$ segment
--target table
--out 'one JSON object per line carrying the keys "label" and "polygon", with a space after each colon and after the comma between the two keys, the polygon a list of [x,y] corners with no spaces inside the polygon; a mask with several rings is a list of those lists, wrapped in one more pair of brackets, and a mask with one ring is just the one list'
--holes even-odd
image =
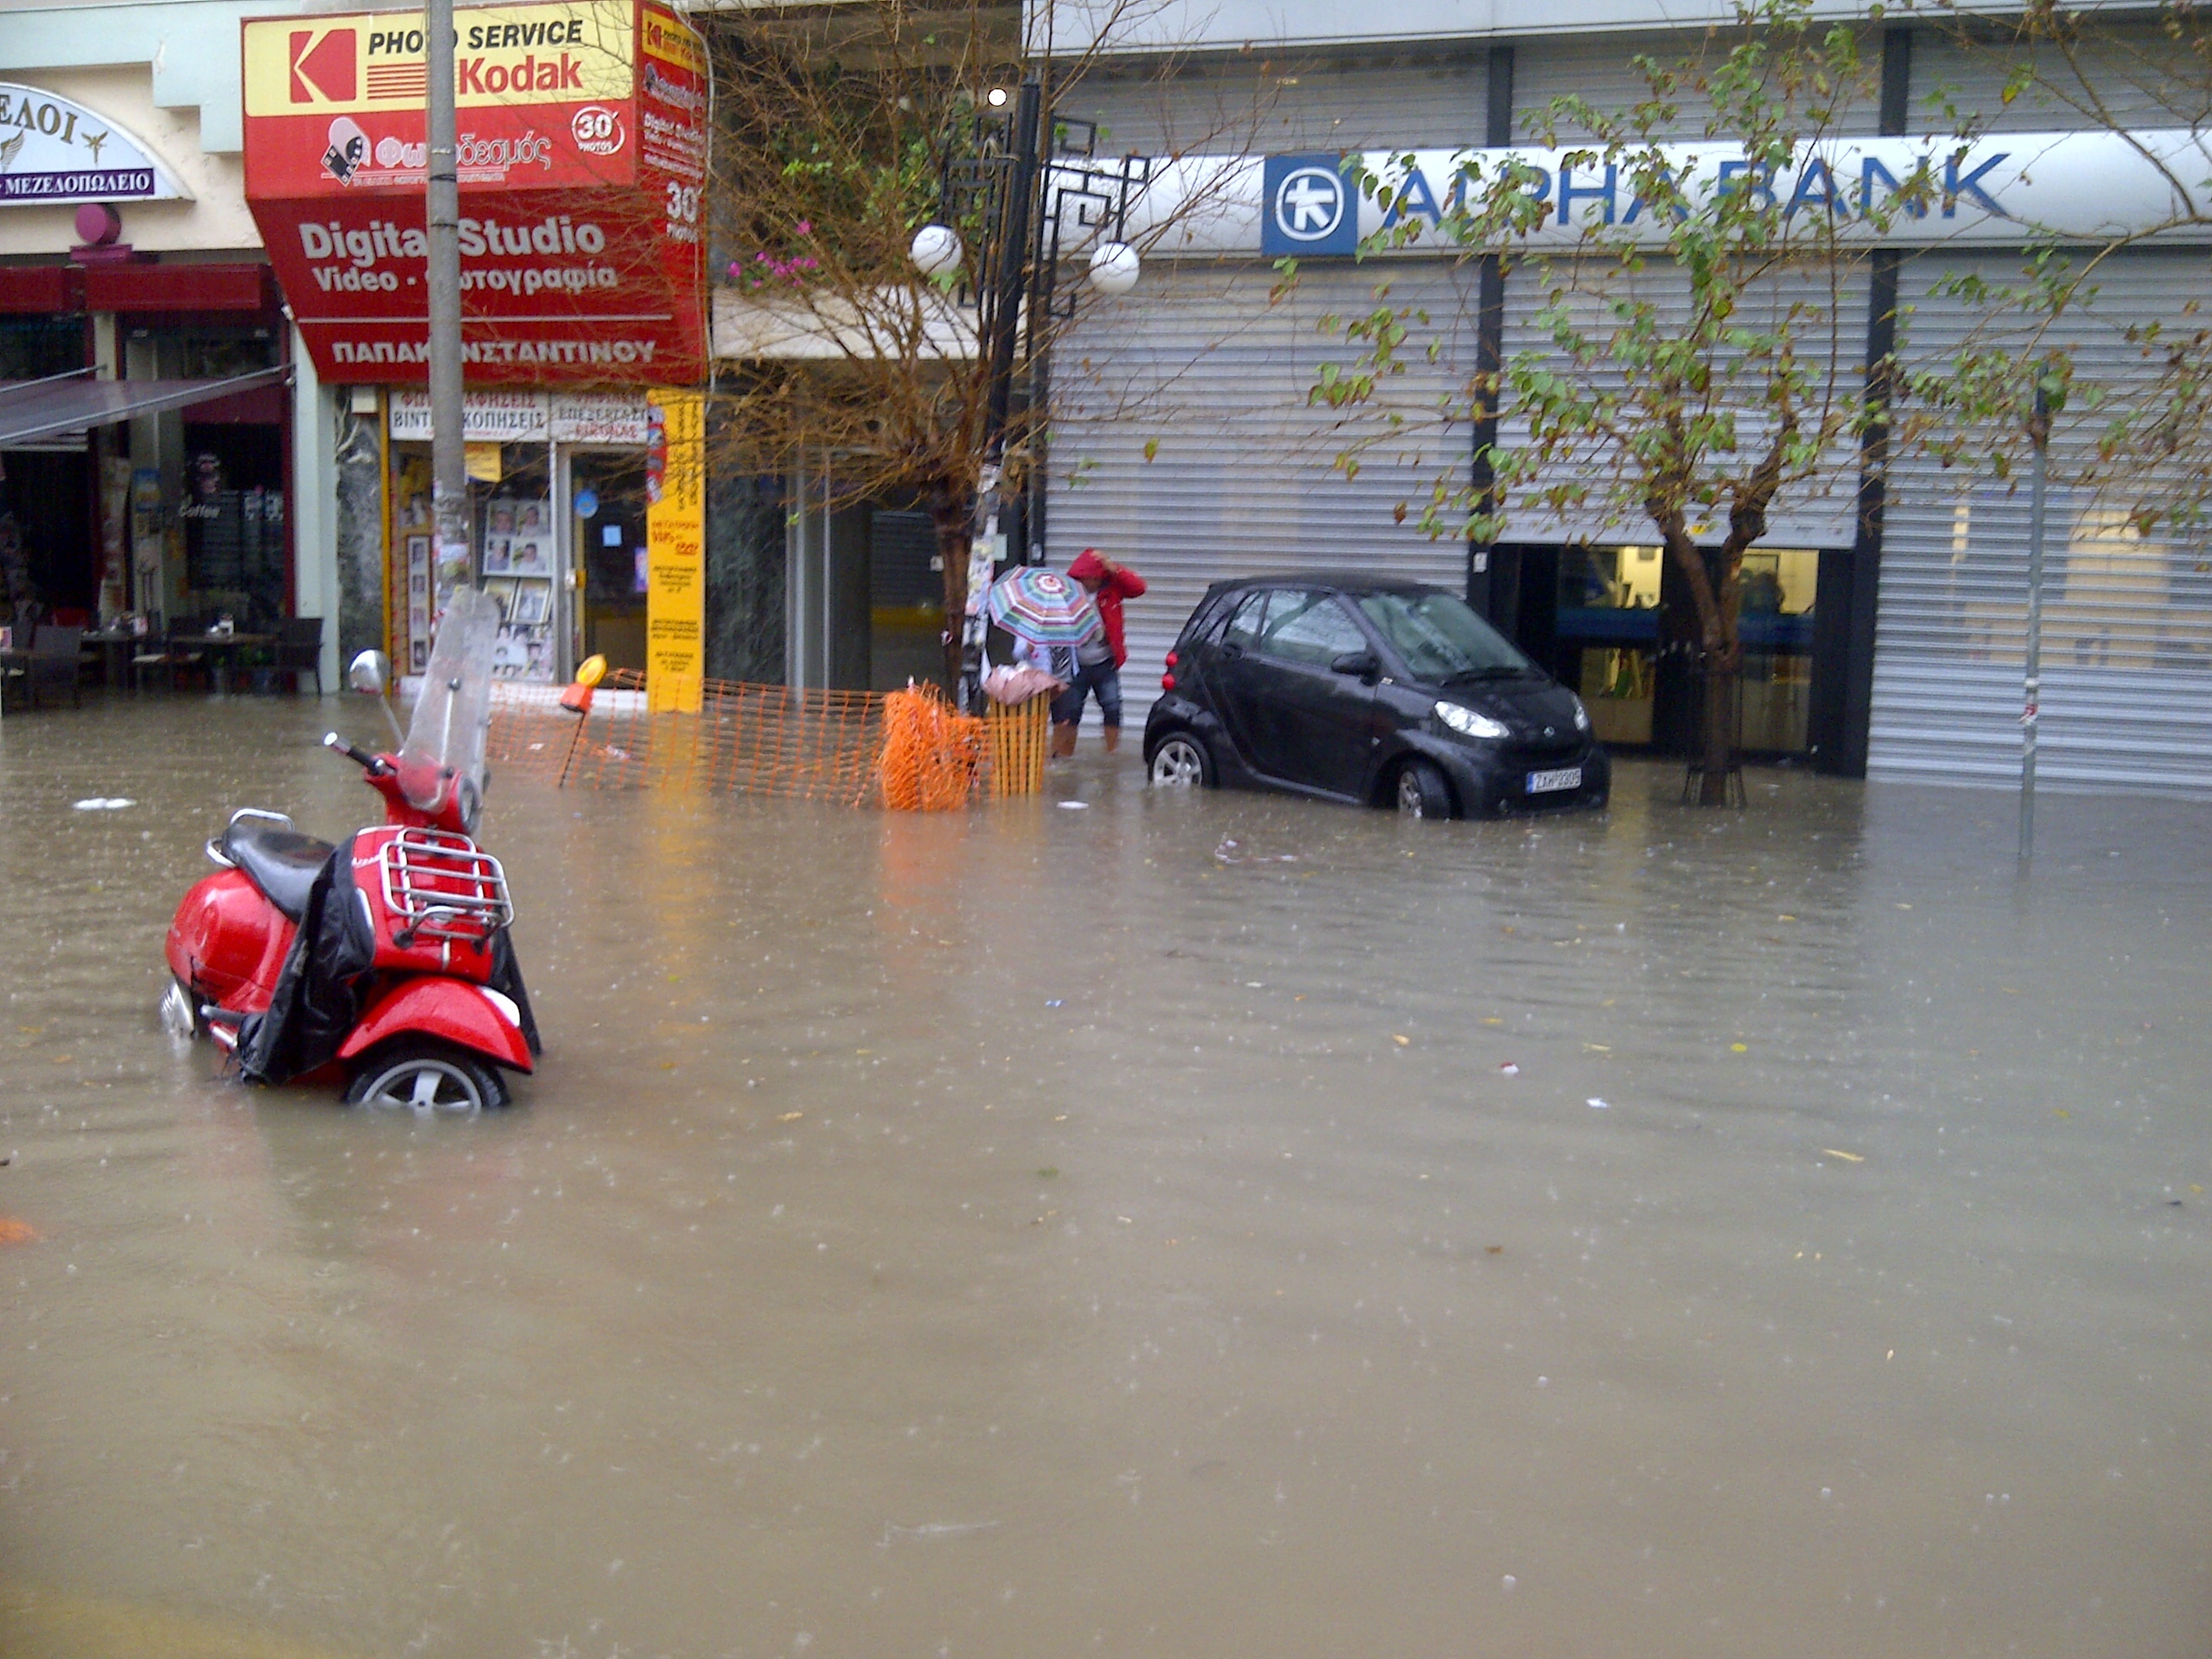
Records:
{"label": "table", "polygon": [[111,692],[124,686],[131,656],[149,639],[156,636],[136,635],[125,630],[86,631],[80,639],[81,648],[99,647],[102,653],[104,684]]}
{"label": "table", "polygon": [[234,633],[227,635],[211,633],[199,637],[196,644],[207,653],[212,688],[216,696],[226,695],[228,678],[235,671],[236,657],[241,650],[273,645],[278,636],[266,634]]}

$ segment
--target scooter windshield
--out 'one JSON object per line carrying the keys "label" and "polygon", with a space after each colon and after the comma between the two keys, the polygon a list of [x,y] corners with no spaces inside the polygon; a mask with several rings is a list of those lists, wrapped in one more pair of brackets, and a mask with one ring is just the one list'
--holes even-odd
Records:
{"label": "scooter windshield", "polygon": [[477,588],[456,588],[437,630],[405,741],[398,755],[398,782],[404,796],[419,811],[435,813],[457,799],[463,823],[472,830],[485,787],[485,755],[495,647],[501,614],[495,599]]}

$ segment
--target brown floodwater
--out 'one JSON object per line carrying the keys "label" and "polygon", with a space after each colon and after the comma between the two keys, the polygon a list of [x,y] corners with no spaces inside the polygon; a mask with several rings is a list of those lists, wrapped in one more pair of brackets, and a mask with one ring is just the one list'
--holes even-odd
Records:
{"label": "brown floodwater", "polygon": [[0,1245],[0,1653],[32,1656],[2201,1656],[2212,1647],[2212,1136],[2205,1097],[2212,807],[2051,798],[2032,878],[2015,874],[2011,796],[1753,773],[1747,812],[1682,810],[1674,769],[1632,763],[1606,817],[1447,827],[1255,795],[1161,796],[1087,748],[1037,801],[935,818],[672,793],[615,795],[494,786],[485,840],[507,862],[548,1054],[510,1111],[475,1122],[379,1119],[314,1091],[248,1092],[157,1026],[163,927],[229,809],[276,806],[327,836],[361,823],[374,800],[314,739],[326,721],[376,738],[365,706],[182,697],[18,716],[0,726],[0,1215],[37,1235]]}

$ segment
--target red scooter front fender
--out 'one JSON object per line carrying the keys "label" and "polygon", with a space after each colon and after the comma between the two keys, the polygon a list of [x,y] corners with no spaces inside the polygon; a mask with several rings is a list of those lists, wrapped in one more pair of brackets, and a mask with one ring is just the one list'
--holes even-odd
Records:
{"label": "red scooter front fender", "polygon": [[473,1052],[495,1063],[528,1074],[534,1067],[525,1036],[486,987],[441,975],[422,975],[402,980],[371,1006],[341,1048],[338,1059],[348,1061],[392,1039],[402,1036],[434,1039]]}

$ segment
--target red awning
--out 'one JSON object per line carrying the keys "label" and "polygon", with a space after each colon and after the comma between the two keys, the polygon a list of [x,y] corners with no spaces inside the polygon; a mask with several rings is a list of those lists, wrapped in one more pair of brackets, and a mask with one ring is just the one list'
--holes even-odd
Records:
{"label": "red awning", "polygon": [[22,446],[44,439],[282,384],[290,375],[289,368],[281,366],[248,374],[214,380],[103,380],[76,374],[31,381],[0,383],[0,448]]}

